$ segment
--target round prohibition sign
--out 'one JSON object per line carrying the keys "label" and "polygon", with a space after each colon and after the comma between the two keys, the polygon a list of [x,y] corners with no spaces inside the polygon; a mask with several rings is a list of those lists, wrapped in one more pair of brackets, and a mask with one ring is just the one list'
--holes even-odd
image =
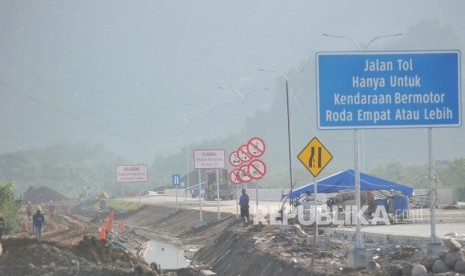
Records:
{"label": "round prohibition sign", "polygon": [[248,169],[248,165],[244,165],[239,168],[239,176],[242,182],[242,183],[246,183],[251,181],[252,179],[249,173]]}
{"label": "round prohibition sign", "polygon": [[264,162],[260,160],[256,159],[258,160],[253,160],[248,166],[248,172],[251,178],[255,179],[257,180],[262,178],[266,173],[266,166]]}
{"label": "round prohibition sign", "polygon": [[239,158],[238,153],[237,151],[233,151],[229,156],[229,159],[230,163],[233,167],[237,167],[241,165],[242,164],[242,160]]}
{"label": "round prohibition sign", "polygon": [[240,177],[240,173],[239,169],[233,169],[230,173],[229,178],[230,176],[230,180],[233,185],[239,185],[243,182],[242,181]]}
{"label": "round prohibition sign", "polygon": [[247,149],[247,145],[241,145],[238,149],[237,151],[239,159],[245,163],[249,162],[251,160],[251,156],[248,151]]}
{"label": "round prohibition sign", "polygon": [[258,157],[262,156],[265,152],[265,145],[264,140],[258,137],[254,137],[250,139],[247,144],[247,150],[250,155],[254,157]]}

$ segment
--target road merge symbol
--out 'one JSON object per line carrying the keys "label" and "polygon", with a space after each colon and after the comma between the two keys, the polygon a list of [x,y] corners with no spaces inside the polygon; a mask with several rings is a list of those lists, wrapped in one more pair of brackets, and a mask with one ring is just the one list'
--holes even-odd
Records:
{"label": "road merge symbol", "polygon": [[181,176],[179,174],[176,174],[172,175],[172,182],[173,186],[177,186],[181,185]]}
{"label": "road merge symbol", "polygon": [[301,152],[298,156],[298,158],[302,163],[310,172],[315,178],[328,163],[333,159],[331,154],[315,136]]}
{"label": "road merge symbol", "polygon": [[265,145],[264,140],[258,137],[253,137],[248,141],[247,146],[248,153],[252,156],[257,158],[258,157],[262,156],[265,152]]}

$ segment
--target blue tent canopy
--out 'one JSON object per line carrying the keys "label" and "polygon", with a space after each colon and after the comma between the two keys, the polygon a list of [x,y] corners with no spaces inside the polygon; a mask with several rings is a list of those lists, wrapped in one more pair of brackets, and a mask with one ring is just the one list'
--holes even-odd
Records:
{"label": "blue tent canopy", "polygon": [[[318,189],[317,193],[335,193],[344,190],[355,190],[355,170],[345,170],[317,181]],[[380,178],[362,173],[360,173],[360,190],[383,190],[388,191],[393,190],[401,192],[406,195],[410,196],[413,195],[413,188]],[[297,198],[308,191],[312,193],[314,192],[314,184],[312,183],[293,190],[291,198]]]}

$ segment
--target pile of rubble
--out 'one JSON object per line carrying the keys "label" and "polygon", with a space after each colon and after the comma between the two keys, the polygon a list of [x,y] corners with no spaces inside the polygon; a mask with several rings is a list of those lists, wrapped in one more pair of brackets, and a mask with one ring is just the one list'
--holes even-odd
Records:
{"label": "pile of rubble", "polygon": [[448,273],[452,275],[459,275],[455,273],[465,273],[465,252],[460,242],[454,239],[450,239],[446,241],[447,245],[447,250],[441,250],[437,255],[431,254],[421,259],[417,258],[423,254],[419,248],[398,246],[397,250],[390,252],[384,248],[379,256],[375,256],[367,265],[367,269],[370,273],[381,275],[386,272],[390,275],[402,275],[423,276],[430,275],[427,273],[433,273],[437,274],[444,273]]}

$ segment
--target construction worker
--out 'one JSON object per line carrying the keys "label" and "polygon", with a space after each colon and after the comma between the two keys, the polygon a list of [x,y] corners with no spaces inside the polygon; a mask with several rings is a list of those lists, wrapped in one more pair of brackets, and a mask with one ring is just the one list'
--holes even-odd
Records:
{"label": "construction worker", "polygon": [[248,223],[249,221],[249,197],[246,193],[246,189],[242,189],[242,194],[239,200],[240,210],[241,219],[242,219],[244,223]]}
{"label": "construction worker", "polygon": [[6,228],[6,225],[5,220],[2,213],[0,213],[0,241],[1,239],[3,234]]}
{"label": "construction worker", "polygon": [[54,212],[54,208],[55,208],[53,204],[53,202],[51,199],[49,202],[49,206],[48,204],[47,208],[50,214],[50,217],[53,218]]}
{"label": "construction worker", "polygon": [[38,206],[36,214],[33,217],[33,229],[34,229],[36,233],[36,237],[37,241],[40,241],[41,239],[42,227],[46,228],[45,227],[45,219],[44,215],[41,212],[41,206]]}
{"label": "construction worker", "polygon": [[33,207],[30,201],[29,200],[27,207],[26,206],[26,211],[28,218],[28,220],[31,220],[32,217]]}

